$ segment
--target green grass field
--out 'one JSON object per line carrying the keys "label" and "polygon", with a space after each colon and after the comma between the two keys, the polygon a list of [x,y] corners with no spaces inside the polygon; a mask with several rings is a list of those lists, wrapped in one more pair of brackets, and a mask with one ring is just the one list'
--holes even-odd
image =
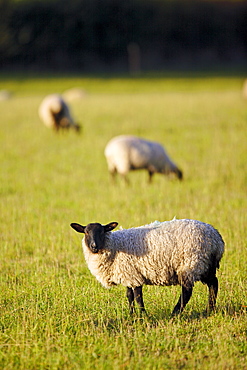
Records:
{"label": "green grass field", "polygon": [[[115,369],[247,369],[247,170],[246,166],[247,104],[241,96],[242,78],[216,77],[173,78],[169,77],[111,78],[50,77],[45,78],[1,77],[1,88],[14,92],[10,100],[0,101],[1,120],[0,125],[1,164],[0,181],[0,236],[1,240],[0,279],[0,369]],[[144,299],[148,315],[141,318],[137,313],[130,319],[124,287],[105,290],[87,270],[81,249],[81,236],[69,227],[71,222],[87,223],[116,221],[124,228],[141,225],[156,220],[168,220],[174,218],[194,218],[211,224],[221,232],[226,244],[226,250],[218,273],[219,289],[216,312],[209,316],[205,314],[207,299],[207,288],[200,283],[196,283],[192,297],[182,316],[171,319],[170,315],[180,293],[180,287],[144,287]],[[133,134],[163,143],[172,158],[184,172],[184,182],[169,179],[161,175],[155,175],[153,185],[147,185],[148,174],[143,171],[129,173],[130,186],[126,186],[119,178],[115,187],[110,181],[103,152],[106,144],[113,136],[124,133]],[[40,123],[37,111],[41,100],[47,93],[56,92],[62,93],[65,89],[78,86],[88,91],[84,99],[71,103],[73,115],[83,126],[83,132],[80,136],[73,132],[56,134]]]}

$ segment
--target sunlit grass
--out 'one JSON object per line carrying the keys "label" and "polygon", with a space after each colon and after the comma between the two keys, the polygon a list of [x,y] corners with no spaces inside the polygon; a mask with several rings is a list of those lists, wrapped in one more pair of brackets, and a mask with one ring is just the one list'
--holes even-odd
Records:
{"label": "sunlit grass", "polygon": [[[1,159],[0,185],[1,271],[0,278],[1,300],[0,337],[0,366],[4,369],[163,369],[167,368],[224,369],[245,369],[247,361],[246,328],[247,297],[246,293],[247,273],[246,215],[247,211],[246,131],[247,107],[241,96],[241,78],[182,78],[94,79],[68,78],[24,79],[18,80],[2,79],[2,87],[13,91],[12,99],[0,102],[1,120],[0,125]],[[174,218],[193,218],[213,224],[221,233],[226,243],[226,251],[218,274],[220,287],[216,313],[206,316],[207,288],[200,283],[196,284],[192,298],[181,317],[171,319],[170,314],[179,296],[179,287],[144,287],[144,299],[148,315],[129,317],[125,289],[120,287],[105,291],[88,271],[82,255],[80,236],[69,227],[70,222],[88,223],[94,221],[104,222],[117,221],[124,227],[136,226],[156,220],[168,220]],[[115,186],[109,181],[103,150],[110,137],[123,133],[129,133],[156,140],[164,144],[168,152],[184,173],[184,181],[180,182],[156,175],[151,186],[147,185],[147,172],[129,173],[130,186],[126,186],[119,178]],[[71,102],[72,113],[83,126],[83,133],[79,136],[72,132],[56,135],[41,124],[37,114],[39,103],[46,93],[63,91],[75,85],[89,91],[83,100]]]}

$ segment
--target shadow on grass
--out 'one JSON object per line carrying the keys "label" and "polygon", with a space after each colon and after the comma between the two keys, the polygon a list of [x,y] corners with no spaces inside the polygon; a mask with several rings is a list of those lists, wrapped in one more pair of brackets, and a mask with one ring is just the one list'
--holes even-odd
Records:
{"label": "shadow on grass", "polygon": [[222,313],[222,315],[233,316],[240,316],[247,313],[247,304],[245,305],[241,303],[233,304],[230,303],[226,305],[226,306],[218,308],[218,310],[217,311]]}
{"label": "shadow on grass", "polygon": [[164,310],[160,311],[153,315],[147,315],[147,318],[150,323],[154,323],[162,320],[170,322],[175,322],[179,321],[182,322],[195,321],[200,320],[207,319],[216,315],[228,316],[233,317],[239,316],[246,315],[247,311],[247,305],[239,304],[228,304],[225,306],[218,306],[215,310],[210,312],[207,310],[200,311],[196,310],[192,310],[186,313],[186,308],[183,313],[172,317],[170,310]]}
{"label": "shadow on grass", "polygon": [[137,311],[130,315],[127,310],[122,313],[121,317],[104,317],[100,319],[95,319],[92,323],[94,327],[104,327],[107,332],[113,333],[119,333],[123,331],[128,327],[133,329],[133,327],[138,326],[147,326],[150,328],[154,328],[160,325],[161,323],[168,324],[178,323],[185,324],[189,322],[198,321],[204,320],[218,315],[235,317],[247,314],[247,307],[241,304],[233,305],[230,304],[223,307],[218,307],[215,311],[209,312],[206,310],[201,311],[195,310],[185,311],[181,314],[175,315],[177,316],[172,316],[170,309],[158,310],[153,313],[143,313],[141,314]]}

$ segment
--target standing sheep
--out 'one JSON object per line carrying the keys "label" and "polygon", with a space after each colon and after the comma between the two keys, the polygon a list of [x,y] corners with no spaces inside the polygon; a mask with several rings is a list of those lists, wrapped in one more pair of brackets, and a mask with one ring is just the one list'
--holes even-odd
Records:
{"label": "standing sheep", "polygon": [[149,182],[152,182],[152,176],[156,173],[168,174],[173,173],[181,180],[183,176],[181,171],[170,159],[164,149],[159,143],[145,140],[134,136],[123,136],[118,136],[110,140],[106,147],[104,153],[107,161],[109,173],[113,176],[117,173],[121,174],[125,179],[128,172],[132,170],[145,169],[149,172]]}
{"label": "standing sheep", "polygon": [[45,97],[41,103],[39,109],[39,117],[47,127],[55,129],[57,131],[60,129],[67,129],[71,127],[75,129],[76,131],[80,132],[80,125],[76,124],[73,119],[71,115],[70,110],[67,104],[62,97],[58,94],[52,94]]}
{"label": "standing sheep", "polygon": [[197,280],[208,285],[209,293],[208,309],[212,311],[215,307],[218,289],[218,281],[215,273],[224,252],[224,242],[219,232],[210,225],[199,221],[186,219],[179,220],[173,219],[172,221],[160,222],[156,221],[148,225],[111,232],[119,223],[115,222],[104,225],[97,223],[91,223],[85,226],[72,222],[71,227],[80,233],[85,233],[82,243],[85,259],[90,271],[105,288],[120,284],[127,287],[127,296],[129,303],[130,314],[133,312],[134,299],[138,304],[141,311],[145,311],[142,295],[142,285],[182,285],[182,293],[174,309],[173,314],[181,313],[191,297],[194,284]]}

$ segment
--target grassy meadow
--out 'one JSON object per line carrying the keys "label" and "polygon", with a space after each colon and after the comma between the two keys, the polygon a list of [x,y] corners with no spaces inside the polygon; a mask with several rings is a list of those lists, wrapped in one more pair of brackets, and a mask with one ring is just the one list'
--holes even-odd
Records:
{"label": "grassy meadow", "polygon": [[[13,92],[11,99],[0,102],[0,155],[1,161],[0,184],[0,365],[0,369],[115,369],[247,369],[247,170],[246,166],[247,128],[247,103],[241,96],[242,78],[209,76],[172,77],[150,76],[136,78],[28,77],[18,76],[0,76],[0,88]],[[207,288],[199,282],[195,286],[193,295],[181,317],[171,318],[170,314],[180,294],[180,287],[144,287],[144,299],[148,315],[141,317],[137,313],[130,319],[124,287],[105,290],[87,270],[81,249],[81,236],[69,227],[71,222],[87,223],[116,221],[124,228],[137,226],[157,220],[169,220],[175,217],[197,219],[211,224],[220,231],[227,246],[218,272],[219,290],[216,312],[208,316],[204,313],[207,302]],[[119,178],[114,186],[110,181],[103,152],[106,144],[112,137],[121,134],[133,134],[163,143],[171,157],[184,172],[184,182],[155,174],[153,184],[147,184],[148,173],[142,171],[129,173],[130,186],[125,185]],[[41,123],[37,113],[40,102],[47,93],[60,92],[72,87],[82,87],[87,93],[83,99],[71,101],[72,114],[84,127],[81,135],[71,132],[55,134]]]}

